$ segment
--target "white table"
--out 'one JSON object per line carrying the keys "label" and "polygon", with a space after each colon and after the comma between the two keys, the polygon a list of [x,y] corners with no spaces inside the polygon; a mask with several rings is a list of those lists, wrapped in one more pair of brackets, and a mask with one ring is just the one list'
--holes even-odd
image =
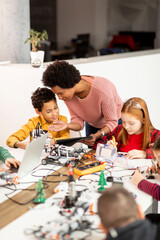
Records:
{"label": "white table", "polygon": [[[24,234],[24,230],[28,228],[33,228],[34,225],[38,226],[41,225],[45,225],[47,221],[55,221],[55,218],[59,218],[57,210],[59,207],[58,203],[56,199],[58,197],[64,198],[65,192],[63,191],[50,197],[44,204],[40,204],[12,222],[0,230],[0,239],[10,240],[12,238],[19,240],[31,240],[36,239],[33,235],[27,236]],[[147,212],[153,204],[153,200],[151,196],[141,191],[132,183],[131,179],[132,178],[126,175],[131,175],[134,170],[128,170],[124,169],[125,165],[119,162],[119,166],[115,167],[111,170],[112,177],[119,177],[123,176],[124,186],[127,189],[131,192],[137,195],[136,202],[141,205],[143,211]],[[98,181],[99,175],[94,174],[90,175],[83,176],[81,181],[77,179],[77,185],[84,185],[89,186],[89,190],[84,192],[82,198],[85,202],[87,200],[91,204],[93,204],[93,209],[96,213],[97,209],[97,200],[100,195],[97,193],[98,183],[93,181]],[[145,168],[151,165],[151,161],[146,159],[142,160],[131,160],[127,163],[134,167],[141,166],[141,168]],[[104,234],[93,231],[91,236],[86,239],[104,239]],[[95,225],[98,226],[99,220],[98,216],[94,215],[91,217]],[[4,195],[8,190],[0,189],[0,196]],[[82,232],[80,233],[75,233],[75,239],[81,234],[82,237]],[[108,171],[104,171],[107,176],[110,176],[110,173]],[[23,151],[16,150],[18,154],[22,154]],[[28,180],[31,176],[26,176],[24,180]],[[111,187],[111,183],[107,183],[107,187]],[[124,171],[115,171],[119,169]],[[15,207],[19,207],[16,204]],[[32,176],[32,181],[34,179]],[[55,204],[52,206],[53,202]],[[5,196],[3,200],[5,200]],[[53,165],[50,166],[53,167]],[[0,220],[3,221],[3,219]]]}

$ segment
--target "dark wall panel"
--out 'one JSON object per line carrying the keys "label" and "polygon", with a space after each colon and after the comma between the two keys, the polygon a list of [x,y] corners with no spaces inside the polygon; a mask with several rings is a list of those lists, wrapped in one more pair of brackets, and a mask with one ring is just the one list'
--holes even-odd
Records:
{"label": "dark wall panel", "polygon": [[38,31],[46,30],[47,31],[49,36],[49,40],[54,43],[56,42],[56,0],[30,0],[30,14],[31,28],[32,28]]}

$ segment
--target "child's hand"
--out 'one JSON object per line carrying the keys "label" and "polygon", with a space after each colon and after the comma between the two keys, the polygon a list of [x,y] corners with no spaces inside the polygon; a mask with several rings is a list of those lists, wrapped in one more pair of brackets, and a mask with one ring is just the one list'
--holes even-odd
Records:
{"label": "child's hand", "polygon": [[157,165],[157,172],[160,176],[160,162],[158,162]]}
{"label": "child's hand", "polygon": [[127,155],[128,158],[131,159],[145,159],[146,157],[146,152],[141,150],[134,150],[136,149],[129,151]]}
{"label": "child's hand", "polygon": [[6,171],[4,172],[9,172],[9,169],[3,168],[0,167],[0,172]]}
{"label": "child's hand", "polygon": [[26,149],[26,148],[29,143],[29,141],[19,142],[21,141],[15,143],[15,147],[19,148]]}
{"label": "child's hand", "polygon": [[151,159],[152,165],[150,169],[148,170],[151,170],[152,173],[157,173],[157,162],[155,158],[155,160]]}
{"label": "child's hand", "polygon": [[[115,147],[115,142],[113,140],[109,140],[108,142],[107,140],[107,145],[109,145]],[[116,144],[117,146],[117,141]]]}
{"label": "child's hand", "polygon": [[134,183],[137,187],[139,183],[144,179],[145,179],[143,175],[140,173],[138,169],[137,170],[136,169],[132,178],[133,183]]}
{"label": "child's hand", "polygon": [[151,172],[156,174],[157,172],[160,176],[160,161],[154,160],[152,158],[151,162],[152,160],[152,165],[150,169],[151,170],[153,171]]}
{"label": "child's hand", "polygon": [[49,126],[48,125],[48,130],[51,131],[61,131],[67,128],[67,123],[62,121],[57,121],[52,123],[54,124]]}
{"label": "child's hand", "polygon": [[13,158],[7,158],[5,162],[5,164],[9,169],[11,166],[12,163],[16,168],[19,166],[20,166],[20,161],[17,160]]}

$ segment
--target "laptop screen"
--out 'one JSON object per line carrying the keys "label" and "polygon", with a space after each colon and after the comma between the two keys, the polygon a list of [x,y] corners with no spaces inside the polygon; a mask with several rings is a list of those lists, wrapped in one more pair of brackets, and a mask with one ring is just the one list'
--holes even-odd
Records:
{"label": "laptop screen", "polygon": [[28,174],[30,172],[37,166],[39,165],[40,161],[41,154],[47,139],[48,133],[45,133],[45,134],[40,137],[39,137],[36,139],[35,139],[27,145],[21,164],[19,168],[18,173],[19,178],[21,178]]}

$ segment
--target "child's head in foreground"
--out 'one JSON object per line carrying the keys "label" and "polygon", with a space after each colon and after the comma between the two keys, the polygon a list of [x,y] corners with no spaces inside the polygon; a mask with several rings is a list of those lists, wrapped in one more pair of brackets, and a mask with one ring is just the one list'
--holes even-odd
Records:
{"label": "child's head in foreground", "polygon": [[139,207],[136,203],[134,198],[131,193],[130,193],[125,189],[122,187],[117,186],[113,186],[111,187],[106,189],[104,193],[102,194],[98,200],[98,213],[100,217],[101,221],[101,223],[106,232],[108,232],[113,228],[118,228],[123,227],[139,219],[143,219],[144,215]]}

